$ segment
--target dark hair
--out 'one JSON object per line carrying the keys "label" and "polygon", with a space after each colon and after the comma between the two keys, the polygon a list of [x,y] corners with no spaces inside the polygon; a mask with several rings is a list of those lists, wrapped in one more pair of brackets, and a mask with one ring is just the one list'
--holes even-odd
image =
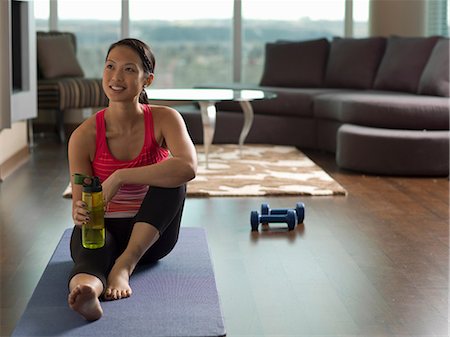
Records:
{"label": "dark hair", "polygon": [[[126,38],[113,43],[109,48],[107,54],[106,59],[112,49],[118,46],[126,46],[131,48],[137,52],[141,60],[143,65],[144,71],[147,75],[154,73],[155,65],[155,59],[154,55],[149,46],[145,43],[137,39],[131,38]],[[139,99],[139,103],[145,104],[149,104],[148,98],[144,88],[143,89],[140,94]]]}

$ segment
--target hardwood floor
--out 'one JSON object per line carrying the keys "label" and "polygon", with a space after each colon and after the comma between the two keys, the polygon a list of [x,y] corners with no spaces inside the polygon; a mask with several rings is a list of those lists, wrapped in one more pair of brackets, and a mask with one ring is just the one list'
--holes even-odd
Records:
{"label": "hardwood floor", "polygon": [[[449,182],[447,178],[410,178],[370,176],[341,171],[337,168],[331,155],[315,152],[306,152],[308,156],[331,174],[348,192],[348,196],[284,198],[191,198],[187,200],[182,225],[206,227],[228,336],[448,336],[449,232]],[[71,226],[69,200],[61,198],[68,176],[65,148],[51,142],[41,142],[33,149],[30,161],[0,184],[1,290],[1,336],[9,336],[23,311],[64,229]],[[299,200],[306,204],[305,223],[289,233],[283,228],[255,233],[250,231],[249,211],[259,209],[261,202],[268,202],[271,207],[292,207]]]}

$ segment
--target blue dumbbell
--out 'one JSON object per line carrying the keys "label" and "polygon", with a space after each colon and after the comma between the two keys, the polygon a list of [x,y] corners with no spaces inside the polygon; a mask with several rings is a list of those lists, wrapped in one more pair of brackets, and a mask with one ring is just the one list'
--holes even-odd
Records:
{"label": "blue dumbbell", "polygon": [[[289,209],[270,209],[269,205],[265,203],[264,202],[261,206],[261,214],[264,215],[285,214],[286,214]],[[304,203],[300,202],[299,201],[296,205],[295,210],[297,216],[298,224],[299,224],[303,223],[305,215],[305,207]]]}
{"label": "blue dumbbell", "polygon": [[266,224],[269,223],[287,223],[289,230],[293,230],[297,222],[297,216],[294,210],[288,210],[283,214],[261,215],[256,211],[252,211],[250,218],[251,226],[252,230],[257,230],[260,223]]}

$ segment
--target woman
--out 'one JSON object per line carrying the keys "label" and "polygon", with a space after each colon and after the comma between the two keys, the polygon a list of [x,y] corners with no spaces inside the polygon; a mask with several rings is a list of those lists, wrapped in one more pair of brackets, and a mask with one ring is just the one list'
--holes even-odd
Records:
{"label": "woman", "polygon": [[88,320],[98,320],[103,313],[99,299],[114,300],[129,297],[132,292],[129,283],[129,278],[138,263],[147,263],[156,261],[168,254],[177,242],[186,189],[184,184],[195,177],[197,164],[195,149],[188,134],[183,120],[176,110],[162,106],[150,106],[144,89],[154,80],[155,59],[147,44],[135,39],[123,39],[111,45],[107,54],[103,75],[103,89],[109,100],[109,105],[84,122],[75,130],[70,138],[68,150],[71,177],[75,173],[100,177],[106,205],[105,217],[106,239],[105,246],[99,249],[85,249],[81,243],[81,226],[89,220],[89,213],[81,199],[82,187],[72,182],[73,195],[72,214],[75,225],[71,239],[71,254],[75,264],[69,279],[69,306]]}

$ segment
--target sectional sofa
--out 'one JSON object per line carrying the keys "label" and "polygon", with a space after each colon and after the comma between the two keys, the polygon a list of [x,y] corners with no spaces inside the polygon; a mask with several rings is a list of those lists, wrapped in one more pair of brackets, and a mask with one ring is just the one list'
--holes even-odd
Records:
{"label": "sectional sofa", "polygon": [[[329,151],[335,154],[337,165],[342,168],[372,174],[420,176],[449,176],[449,39],[441,37],[401,37],[394,36],[359,39],[335,38],[331,41],[324,39],[305,41],[281,41],[265,44],[265,67],[259,85],[233,84],[208,84],[203,87],[264,89],[277,93],[277,98],[270,100],[252,102],[255,114],[253,126],[247,138],[246,143],[268,143]],[[219,103],[214,143],[237,142],[244,118],[237,102]],[[194,142],[202,142],[201,118],[198,112],[180,109]]]}

